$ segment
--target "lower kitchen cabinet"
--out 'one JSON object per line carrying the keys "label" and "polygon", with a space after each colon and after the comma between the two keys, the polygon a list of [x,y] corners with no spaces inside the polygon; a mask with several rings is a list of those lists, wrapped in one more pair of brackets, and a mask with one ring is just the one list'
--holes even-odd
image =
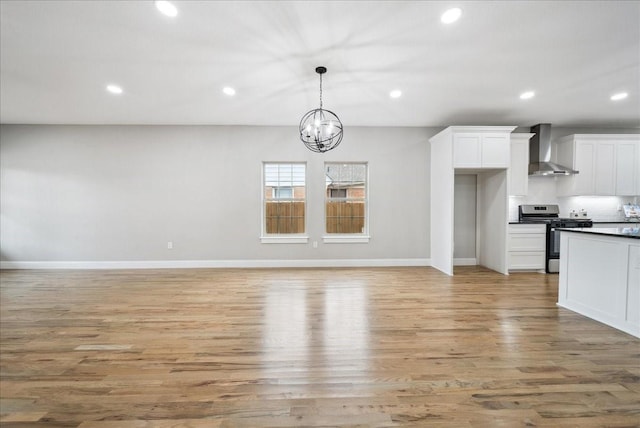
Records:
{"label": "lower kitchen cabinet", "polygon": [[508,231],[508,268],[510,271],[515,270],[543,270],[545,266],[546,225],[542,224],[509,224]]}

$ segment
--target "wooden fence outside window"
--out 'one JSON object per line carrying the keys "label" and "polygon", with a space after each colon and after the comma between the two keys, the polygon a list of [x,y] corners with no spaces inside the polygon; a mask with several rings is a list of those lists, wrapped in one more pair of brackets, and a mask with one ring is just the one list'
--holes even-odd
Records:
{"label": "wooden fence outside window", "polygon": [[[295,201],[270,201],[265,203],[266,227],[266,233],[271,234],[299,234],[305,232],[305,202]],[[328,201],[325,206],[326,212],[326,233],[331,234],[359,234],[364,232],[365,222],[365,203],[360,201]]]}

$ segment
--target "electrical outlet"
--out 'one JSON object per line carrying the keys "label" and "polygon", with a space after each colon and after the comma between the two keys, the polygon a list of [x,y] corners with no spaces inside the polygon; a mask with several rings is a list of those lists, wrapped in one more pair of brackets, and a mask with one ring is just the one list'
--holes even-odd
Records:
{"label": "electrical outlet", "polygon": [[173,242],[171,241],[170,240],[167,244],[167,249],[173,249]]}
{"label": "electrical outlet", "polygon": [[318,248],[318,241],[313,241],[313,245],[312,243],[313,248]]}

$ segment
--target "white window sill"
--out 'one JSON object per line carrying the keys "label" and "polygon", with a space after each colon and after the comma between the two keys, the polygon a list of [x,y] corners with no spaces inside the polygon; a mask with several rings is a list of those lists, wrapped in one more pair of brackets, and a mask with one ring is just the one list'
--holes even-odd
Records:
{"label": "white window sill", "polygon": [[366,235],[327,235],[323,237],[323,242],[328,244],[335,243],[369,243],[370,236]]}
{"label": "white window sill", "polygon": [[262,236],[260,239],[262,244],[306,244],[308,241],[308,236],[293,235],[291,236]]}

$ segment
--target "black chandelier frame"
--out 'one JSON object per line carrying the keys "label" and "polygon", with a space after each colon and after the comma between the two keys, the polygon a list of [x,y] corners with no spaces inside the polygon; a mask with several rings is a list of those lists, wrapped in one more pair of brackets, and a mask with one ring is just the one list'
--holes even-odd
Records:
{"label": "black chandelier frame", "polygon": [[326,67],[320,66],[314,70],[320,75],[320,107],[309,111],[302,118],[299,125],[299,131],[301,140],[309,150],[319,153],[324,153],[337,147],[343,139],[343,126],[338,116],[333,112],[329,110],[323,109],[322,96],[322,75],[327,72]]}

